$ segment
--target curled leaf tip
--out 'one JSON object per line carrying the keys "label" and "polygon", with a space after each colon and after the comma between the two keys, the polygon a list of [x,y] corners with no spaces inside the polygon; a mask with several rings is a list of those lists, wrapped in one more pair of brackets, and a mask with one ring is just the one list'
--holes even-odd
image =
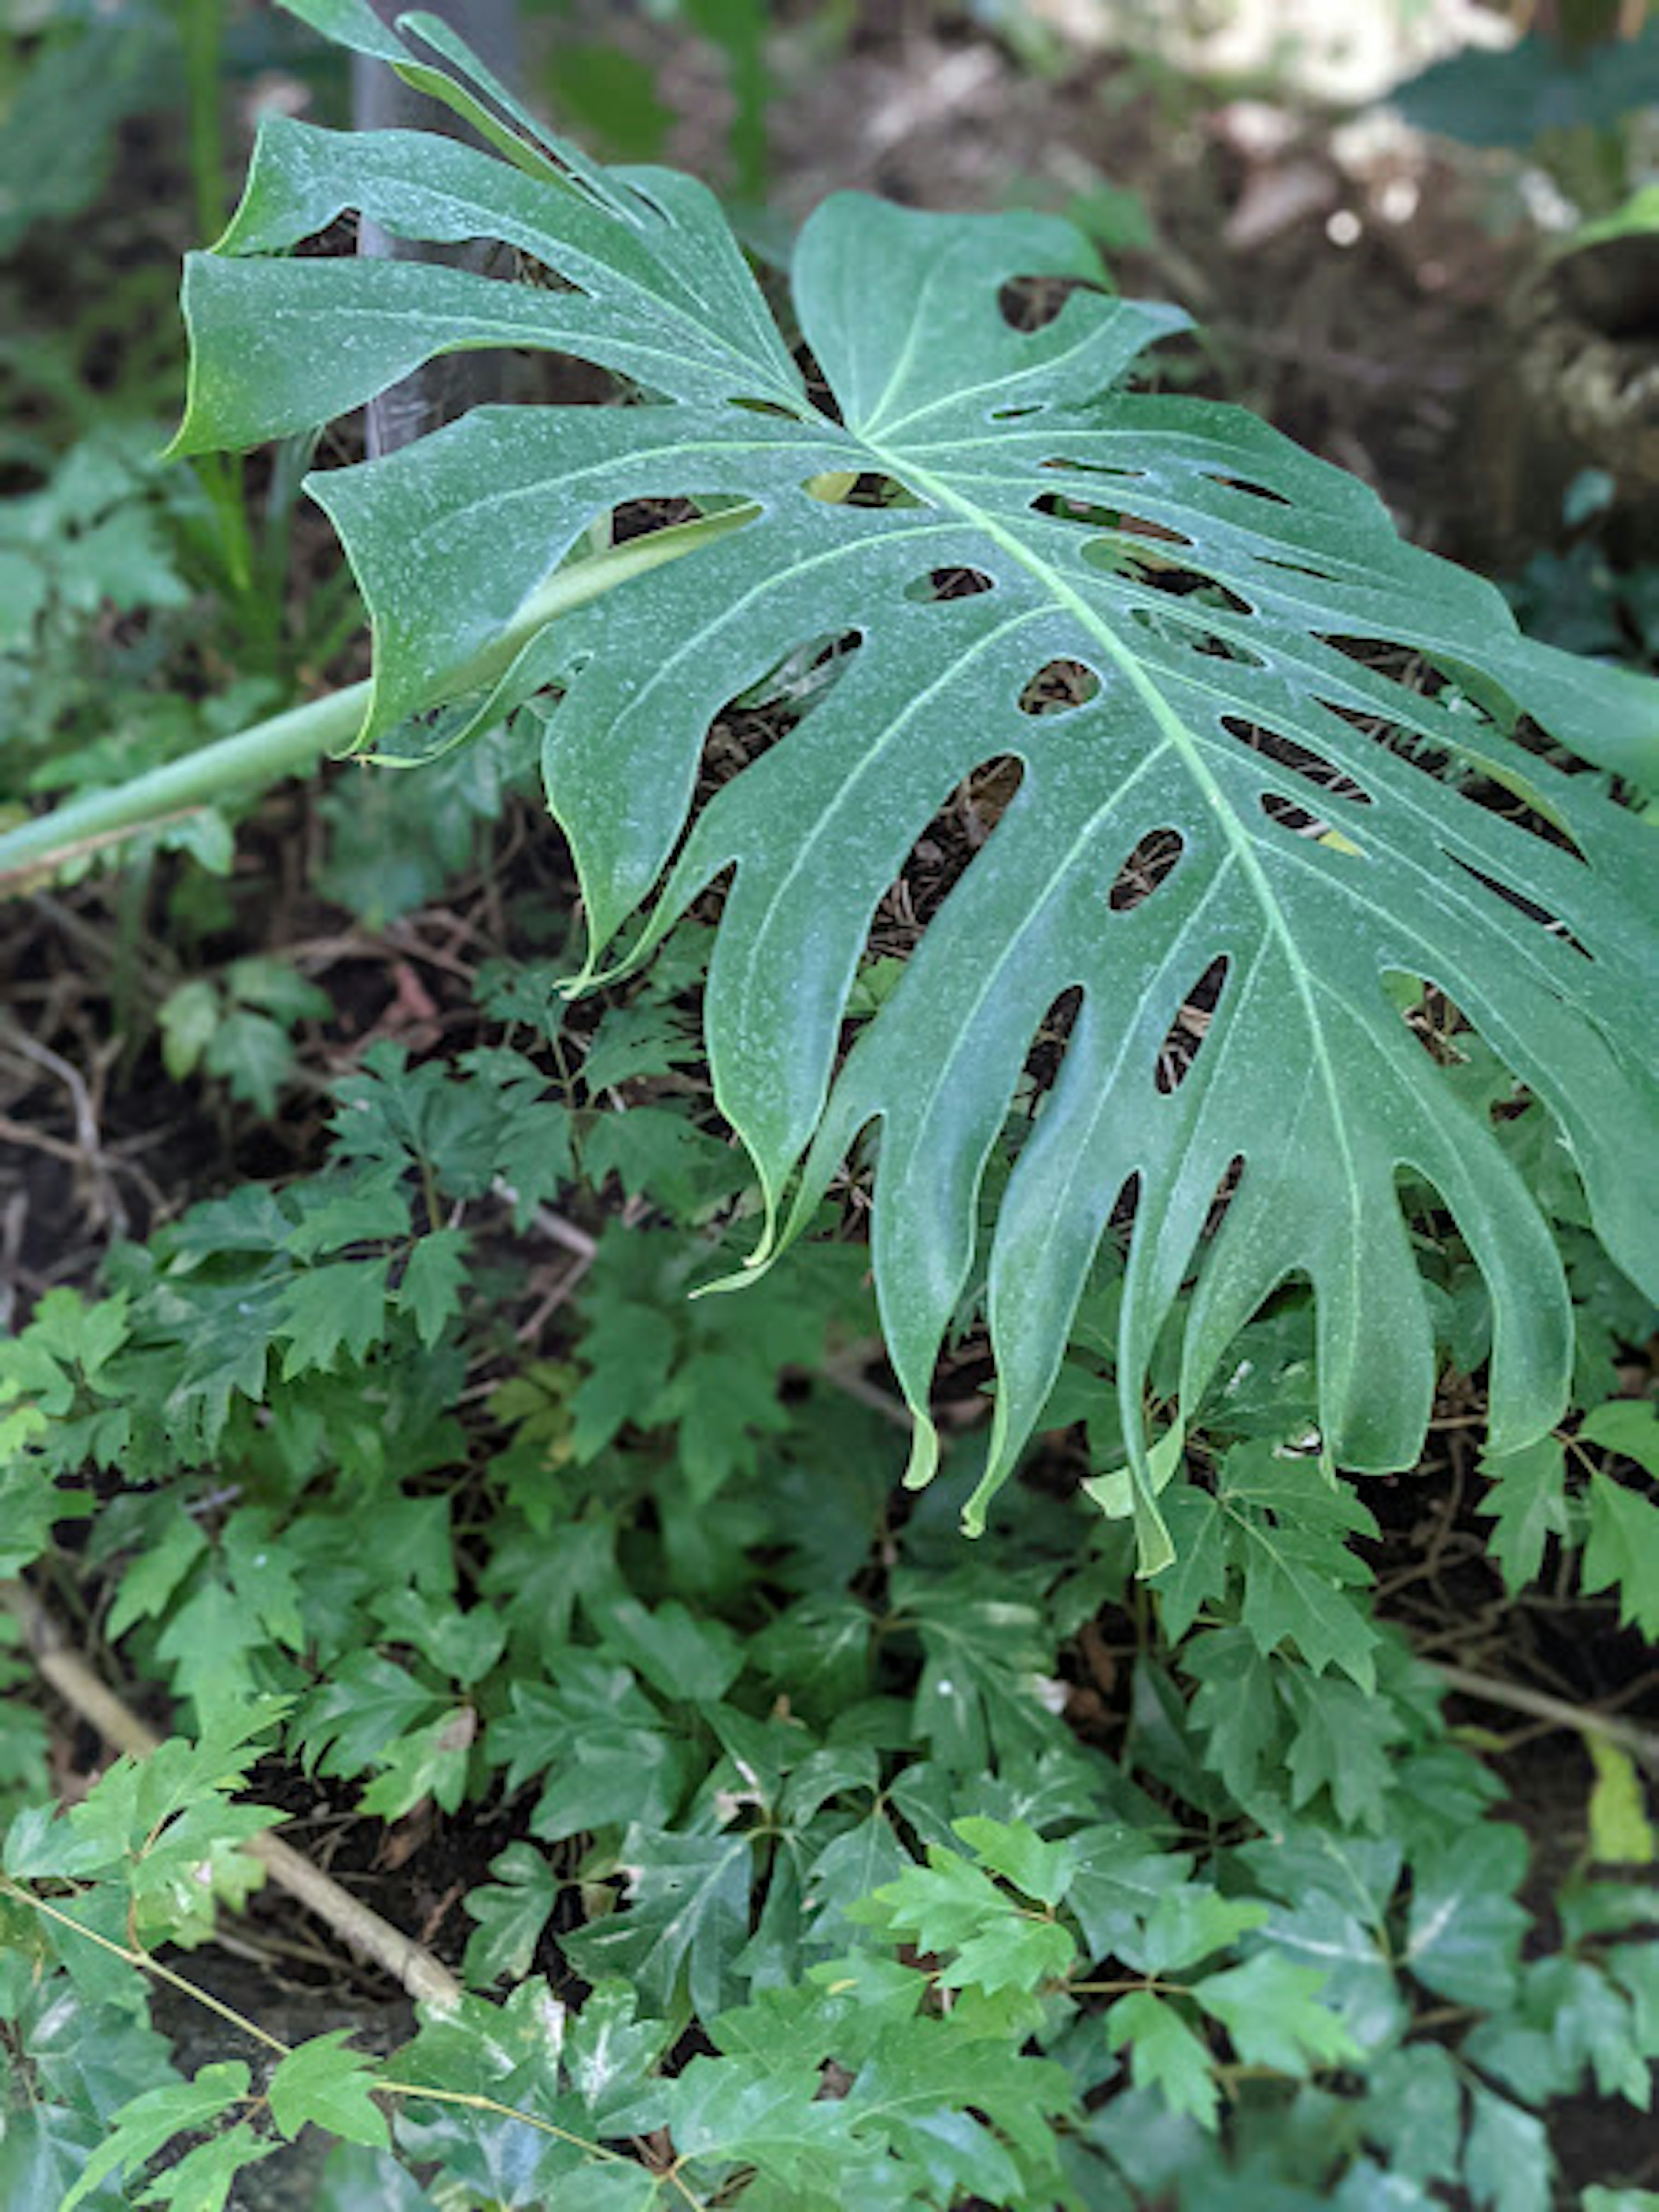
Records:
{"label": "curled leaf tip", "polygon": [[909,1455],[902,1480],[904,1487],[908,1490],[920,1490],[926,1487],[937,1472],[939,1462],[939,1441],[937,1430],[927,1413],[912,1407],[915,1425]]}

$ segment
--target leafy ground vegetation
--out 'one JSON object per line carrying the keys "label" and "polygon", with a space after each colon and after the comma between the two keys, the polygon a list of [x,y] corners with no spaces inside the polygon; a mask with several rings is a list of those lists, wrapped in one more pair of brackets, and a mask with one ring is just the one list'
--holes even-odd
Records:
{"label": "leafy ground vegetation", "polygon": [[[1481,368],[1401,382],[1397,332],[1354,356],[1343,323],[1401,276],[1318,229],[1341,165],[1306,139],[1241,180],[1239,115],[1154,52],[1079,58],[1045,9],[879,26],[834,9],[672,8],[599,40],[571,9],[549,25],[570,120],[624,164],[697,141],[732,210],[680,173],[603,166],[544,131],[429,17],[394,32],[349,0],[248,11],[21,9],[7,53],[0,543],[1,908],[0,1493],[0,2207],[336,2212],[635,2209],[1647,2212],[1658,2203],[1659,1856],[1647,1795],[1659,1758],[1659,1419],[1653,1400],[1650,795],[1659,788],[1656,570],[1641,563],[1642,488],[1581,453],[1559,527],[1508,548],[1505,592],[1401,541],[1358,466],[1437,544],[1466,541],[1421,487]],[[973,217],[842,197],[788,237],[830,66],[865,89],[842,167],[860,184],[896,76],[922,146],[940,72],[1019,118],[1104,114],[1149,153],[1137,194],[1069,155]],[[1620,252],[1640,150],[1618,104],[1652,50],[1552,47],[1541,160]],[[434,356],[507,349],[507,399],[369,463],[355,410]],[[392,61],[470,118],[477,142],[341,136],[342,67],[316,30]],[[428,242],[496,241],[481,266],[354,257],[358,218]],[[210,236],[189,271],[188,462],[158,458],[186,371],[161,272]],[[225,125],[270,110],[228,230]],[[1515,174],[1444,157],[1434,216]],[[1321,461],[1231,404],[1279,405]],[[1140,289],[1215,308],[1200,337]]]}

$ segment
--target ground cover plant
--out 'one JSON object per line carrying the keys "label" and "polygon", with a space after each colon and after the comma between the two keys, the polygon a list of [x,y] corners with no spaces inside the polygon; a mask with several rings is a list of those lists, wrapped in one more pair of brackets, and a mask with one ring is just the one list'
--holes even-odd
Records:
{"label": "ground cover plant", "polygon": [[[102,1645],[168,1702],[165,1743],[60,1662],[52,1679],[130,1753],[58,1812],[39,1718],[20,1706],[0,1745],[16,1810],[0,1863],[0,2195],[24,2204],[264,2203],[295,2138],[327,2153],[307,2202],[343,2206],[1549,2206],[1563,2100],[1650,2106],[1659,1977],[1641,1723],[1434,1663],[1371,1584],[1439,1574],[1388,1548],[1425,1443],[1479,1420],[1477,1588],[1601,1608],[1615,1677],[1659,1634],[1659,1421],[1641,1391],[1651,1325],[1653,1066],[1634,1006],[1656,948],[1642,799],[1659,781],[1655,685],[1524,638],[1496,588],[1400,543],[1373,495],[1236,410],[1147,389],[1147,349],[1181,319],[1121,298],[1081,234],[1046,216],[931,216],[846,195],[815,215],[769,298],[707,191],[671,171],[601,168],[546,133],[437,21],[309,0],[294,11],[447,100],[490,146],[268,122],[239,212],[185,281],[193,358],[181,454],[300,441],[441,353],[508,345],[604,371],[580,402],[483,408],[400,453],[313,475],[374,623],[372,678],[0,834],[15,884],[353,744],[421,805],[490,814],[536,764],[581,893],[532,958],[477,973],[476,1042],[453,1058],[382,1040],[331,1084],[326,1138],[297,1173],[240,1183],[110,1254],[96,1287],[54,1289],[0,1350],[0,1572],[20,1644],[64,1660],[49,1607],[91,1576]],[[271,1832],[333,1792],[400,1851],[449,1816],[501,1842],[452,1894],[471,1933],[442,1959],[380,1923],[347,1925],[422,2002],[369,2047],[337,2027],[291,2039],[206,1990],[226,2040],[191,2071],[151,2019],[260,1882],[298,1880]],[[300,975],[244,957],[178,985],[159,1009],[167,1066],[270,1109],[324,1002]],[[1455,1691],[1580,1731],[1594,1761],[1584,1851],[1540,1880],[1481,1741],[1446,1715]],[[297,252],[354,214],[411,239],[499,240],[497,273]],[[1636,2149],[1583,2186],[1584,2212],[1635,2212],[1659,2177]],[[526,1309],[526,1240],[564,1259]]]}

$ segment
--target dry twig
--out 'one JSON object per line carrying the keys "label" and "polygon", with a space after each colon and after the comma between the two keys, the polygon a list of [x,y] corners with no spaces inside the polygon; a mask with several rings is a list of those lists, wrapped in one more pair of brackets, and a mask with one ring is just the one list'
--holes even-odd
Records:
{"label": "dry twig", "polygon": [[[447,2008],[456,2006],[463,1993],[461,1985],[434,1955],[362,1903],[272,1832],[262,1832],[249,1839],[244,1847],[263,1864],[271,1881],[320,1918],[343,1942],[397,1979],[413,1998]],[[0,1607],[20,1623],[26,1645],[40,1674],[65,1702],[115,1747],[138,1759],[153,1754],[160,1741],[143,1721],[100,1679],[36,1596],[21,1582],[0,1583]]]}

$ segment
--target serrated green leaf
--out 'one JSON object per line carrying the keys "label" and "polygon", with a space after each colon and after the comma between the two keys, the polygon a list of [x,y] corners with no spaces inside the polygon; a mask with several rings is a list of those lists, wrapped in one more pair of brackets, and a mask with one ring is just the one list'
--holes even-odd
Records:
{"label": "serrated green leaf", "polygon": [[528,1842],[515,1842],[490,1863],[491,1882],[471,1888],[464,1900],[464,1910],[479,1924],[467,1942],[465,1971],[470,1981],[487,1984],[504,1978],[520,1981],[529,1972],[538,1942],[557,1901],[561,1886],[545,1856]]}
{"label": "serrated green leaf", "polygon": [[1126,1944],[1122,1956],[1141,1972],[1152,1976],[1176,1975],[1236,1942],[1239,1936],[1261,1926],[1269,1917],[1269,1906],[1261,1899],[1224,1897],[1206,1883],[1186,1882],[1158,1897],[1139,1939]]}
{"label": "serrated green leaf", "polygon": [[1301,1808],[1322,1789],[1328,1790],[1339,1820],[1346,1826],[1382,1827],[1395,1777],[1390,1753],[1407,1734],[1406,1723],[1394,1701],[1379,1695],[1368,1696],[1351,1682],[1338,1678],[1314,1676],[1299,1668],[1285,1669],[1280,1689],[1295,1725],[1285,1755],[1292,1805]]}
{"label": "serrated green leaf", "polygon": [[373,2100],[374,2074],[379,2062],[365,2054],[346,2049],[349,2031],[340,2030],[322,2033],[295,2047],[278,2064],[267,2084],[266,2096],[273,2118],[284,2134],[292,2139],[306,2124],[315,2124],[345,2140],[374,2148],[390,2148],[391,2140],[386,2117]]}
{"label": "serrated green leaf", "polygon": [[313,2212],[435,2212],[434,2201],[394,2156],[354,2145],[340,2144],[331,2152],[323,2169]]}
{"label": "serrated green leaf", "polygon": [[[82,2112],[42,2100],[8,2112],[0,2122],[0,2203],[58,2208],[104,2132],[97,2123]],[[91,2191],[83,2201],[95,2212],[113,2212],[122,2203],[114,2182],[106,2182]]]}
{"label": "serrated green leaf", "polygon": [[1003,1821],[971,1814],[954,1823],[957,1832],[983,1866],[1030,1897],[1048,1906],[1056,1906],[1066,1893],[1081,1862],[1081,1851],[1074,1838],[1058,1842],[1044,1840],[1025,1820]]}
{"label": "serrated green leaf", "polygon": [[1444,2046],[1425,2039],[1380,2055],[1370,2069],[1364,2123],[1367,2139],[1389,2154],[1389,2169],[1414,2182],[1449,2180],[1457,2174],[1463,2133],[1464,2089],[1456,2063]]}
{"label": "serrated green leaf", "polygon": [[1190,1986],[1193,1997],[1226,2027],[1241,2062],[1292,2075],[1304,2075],[1315,2066],[1336,2064],[1359,2057],[1359,2046],[1345,2024],[1321,1998],[1325,1978],[1318,1970],[1292,1963],[1282,1952],[1261,1949],[1241,1965],[1205,1977]]}
{"label": "serrated green leaf", "polygon": [[1131,2073],[1138,2087],[1156,2087],[1172,2113],[1189,2115],[1206,2129],[1214,2129],[1220,2100],[1208,2051],[1172,2004],[1148,1991],[1137,1991],[1119,1999],[1106,2014],[1105,2030],[1113,2048],[1127,2046]]}
{"label": "serrated green leaf", "polygon": [[350,1358],[360,1361],[384,1333],[387,1261],[381,1258],[317,1265],[295,1275],[281,1294],[272,1334],[287,1344],[282,1370],[285,1380],[310,1370],[332,1371],[343,1348]]}
{"label": "serrated green leaf", "polygon": [[217,989],[210,981],[197,977],[170,991],[156,1012],[161,1033],[163,1064],[169,1077],[179,1082],[188,1077],[200,1063],[223,1013]]}
{"label": "serrated green leaf", "polygon": [[241,2062],[219,2062],[204,2066],[191,2080],[145,2092],[122,2108],[57,2210],[72,2212],[107,2178],[121,2172],[131,2176],[177,2135],[206,2126],[246,2097],[250,2071]]}
{"label": "serrated green leaf", "polygon": [[136,1622],[161,1614],[195,1562],[207,1548],[206,1540],[196,1519],[185,1515],[173,1515],[162,1528],[155,1540],[144,1547],[122,1573],[118,1590],[106,1622],[105,1632],[112,1642],[118,1641]]}
{"label": "serrated green leaf", "polygon": [[1219,1497],[1231,1521],[1230,1546],[1243,1573],[1243,1620],[1264,1655],[1290,1641],[1316,1674],[1334,1663],[1367,1692],[1374,1689],[1376,1631],[1347,1589],[1370,1580],[1369,1572],[1346,1547],[1349,1532],[1375,1535],[1376,1523],[1346,1485],[1329,1482],[1315,1464],[1284,1459],[1258,1446],[1244,1446],[1228,1455]]}
{"label": "serrated green leaf", "polygon": [[397,1292],[398,1307],[412,1314],[422,1342],[429,1349],[437,1344],[448,1322],[459,1309],[461,1290],[465,1279],[468,1238],[459,1229],[441,1229],[427,1233],[416,1241]]}
{"label": "serrated green leaf", "polygon": [[637,1688],[629,1670],[588,1660],[585,1666],[567,1652],[562,1668],[567,1679],[557,1692],[519,1680],[509,1688],[509,1712],[490,1723],[485,1744],[489,1757],[507,1766],[507,1788],[545,1774],[545,1788],[531,1817],[532,1833],[550,1843],[589,1830],[620,1828],[632,1821],[649,1830],[665,1826],[680,1808],[697,1766],[690,1747]]}
{"label": "serrated green leaf", "polygon": [[1522,1830],[1499,1823],[1484,1823],[1466,1837],[1447,1844],[1413,1867],[1412,1909],[1404,1962],[1427,1989],[1454,2002],[1500,2011],[1515,1995],[1520,1942],[1531,1917],[1514,1896],[1527,1867],[1527,1842]]}
{"label": "serrated green leaf", "polygon": [[1480,1469],[1491,1486],[1477,1510],[1497,1523],[1489,1546],[1499,1565],[1507,1591],[1513,1596],[1537,1577],[1548,1535],[1564,1536],[1569,1529],[1565,1491],[1565,1448],[1557,1437],[1547,1437],[1504,1457],[1483,1457]]}
{"label": "serrated green leaf", "polygon": [[[1651,743],[1656,695],[1638,678],[1523,642],[1493,588],[1396,540],[1371,493],[1231,410],[1120,388],[1127,368],[1179,316],[1108,295],[1081,234],[1047,216],[939,216],[839,194],[805,226],[792,266],[798,319],[836,405],[815,407],[709,195],[667,171],[608,173],[478,103],[463,49],[445,34],[445,70],[402,64],[474,118],[508,160],[392,132],[354,141],[270,118],[239,216],[186,281],[194,354],[185,450],[307,429],[453,347],[504,343],[579,355],[629,378],[654,404],[485,410],[410,449],[311,480],[344,539],[372,611],[378,649],[370,742],[430,702],[618,501],[674,491],[750,502],[746,523],[577,617],[521,682],[574,673],[549,727],[547,787],[574,849],[598,950],[652,892],[678,843],[706,731],[722,707],[811,639],[856,635],[849,666],[789,738],[726,784],[685,840],[636,957],[735,860],[705,1010],[715,1086],[787,1236],[805,1224],[861,1127],[883,1124],[873,1213],[876,1275],[890,1357],[919,1424],[913,1479],[935,1462],[926,1401],[938,1352],[974,1264],[977,1188],[1036,1029],[1062,990],[1083,994],[1060,1077],[1001,1199],[988,1255],[990,1324],[1000,1382],[990,1457],[971,1522],[1038,1418],[1117,1193],[1138,1182],[1117,1368],[1148,1569],[1170,1556],[1146,1479],[1140,1407],[1148,1359],[1229,1169],[1245,1162],[1188,1314],[1181,1394],[1191,1407],[1237,1329],[1287,1275],[1316,1286],[1319,1424],[1332,1456],[1361,1469],[1412,1464],[1431,1404],[1432,1334],[1395,1184],[1407,1159],[1458,1221],[1493,1299],[1492,1449],[1504,1455],[1543,1435],[1566,1402],[1570,1313],[1553,1240],[1500,1140],[1406,1031],[1385,986],[1396,975],[1434,981],[1561,1122],[1607,1247],[1634,1277],[1652,1268],[1650,1079],[1626,1009],[1653,957],[1639,826],[1505,734],[1517,709],[1590,751]],[[838,1034],[874,908],[928,819],[967,775],[994,757],[1021,763],[1024,785],[837,1076]],[[411,237],[497,236],[566,280],[556,291],[411,262],[292,256],[347,206]],[[1186,1079],[1160,1091],[1155,1069],[1179,1009],[1218,957],[1229,966]],[[1152,830],[1176,833],[1182,864],[1145,902],[1115,916],[1100,892]],[[1018,329],[998,308],[1000,288],[1034,271],[1085,282],[1042,328]],[[1553,833],[1534,836],[1421,764],[1436,752],[1522,801]],[[1030,713],[1030,682],[1056,660],[1088,671],[1097,695],[1059,714]],[[1454,690],[1415,690],[1340,646],[1349,638],[1407,647]],[[940,599],[927,580],[952,569],[990,587]],[[861,477],[898,489],[868,505],[833,495]]]}
{"label": "serrated green leaf", "polygon": [[847,1919],[888,1928],[914,1942],[924,1952],[956,1954],[940,1970],[940,1980],[946,1988],[976,1987],[992,1995],[1004,1990],[1030,1990],[1064,1976],[1074,1961],[1075,1948],[1070,1935],[1054,1921],[1034,1914],[996,1884],[985,1871],[956,1852],[930,1845],[926,1867],[913,1867],[846,1912]]}
{"label": "serrated green leaf", "polygon": [[1474,2203],[1495,2212],[1549,2212],[1554,2164],[1544,2123],[1535,2116],[1475,2081],[1470,2087],[1471,2118],[1464,2165],[1465,2184]]}
{"label": "serrated green leaf", "polygon": [[1636,1462],[1654,1480],[1659,1480],[1659,1409],[1646,1400],[1619,1399],[1596,1406],[1585,1416],[1578,1432],[1582,1441],[1595,1443]]}
{"label": "serrated green leaf", "polygon": [[623,1978],[636,1985],[646,2005],[664,2014],[675,2008],[683,1980],[694,2010],[705,2019],[721,2008],[736,1953],[748,1936],[754,1847],[744,1835],[692,1836],[634,1829],[623,1840],[623,1857],[629,1878],[628,1899],[611,1915],[559,1940],[576,1970],[590,1979]]}
{"label": "serrated green leaf", "polygon": [[167,2204],[173,2212],[222,2212],[240,2175],[273,2154],[278,2146],[257,2136],[245,2122],[191,2149],[153,2181],[137,2201],[144,2204]]}
{"label": "serrated green leaf", "polygon": [[[1205,1762],[1218,1774],[1236,1800],[1247,1804],[1256,1792],[1270,1757],[1282,1741],[1285,1719],[1277,1685],[1283,1664],[1257,1650],[1253,1638],[1243,1628],[1224,1628],[1187,1637],[1182,1647],[1181,1664],[1200,1683],[1190,1708],[1193,1723],[1208,1739]],[[1177,1531],[1177,1547],[1176,1572],[1184,1559]]]}
{"label": "serrated green leaf", "polygon": [[1590,1528],[1581,1565],[1581,1585],[1587,1594],[1618,1584],[1620,1623],[1633,1623],[1650,1642],[1659,1641],[1659,1505],[1597,1470],[1590,1477]]}
{"label": "serrated green leaf", "polygon": [[618,1597],[605,1607],[598,1620],[604,1642],[662,1694],[675,1700],[710,1703],[720,1698],[736,1678],[743,1664],[743,1647],[736,1634],[720,1621],[697,1619],[680,1602],[672,1600],[649,1610],[633,1597]]}
{"label": "serrated green leaf", "polygon": [[447,1813],[457,1812],[465,1796],[471,1753],[478,1726],[476,1711],[469,1705],[459,1705],[394,1742],[382,1745],[376,1758],[379,1770],[362,1794],[360,1806],[366,1816],[397,1820],[428,1796]]}
{"label": "serrated green leaf", "polygon": [[350,1652],[322,1685],[301,1704],[294,1728],[311,1764],[324,1774],[351,1776],[362,1772],[377,1760],[383,1748],[430,1717],[438,1700],[436,1694],[399,1665],[369,1650]]}

